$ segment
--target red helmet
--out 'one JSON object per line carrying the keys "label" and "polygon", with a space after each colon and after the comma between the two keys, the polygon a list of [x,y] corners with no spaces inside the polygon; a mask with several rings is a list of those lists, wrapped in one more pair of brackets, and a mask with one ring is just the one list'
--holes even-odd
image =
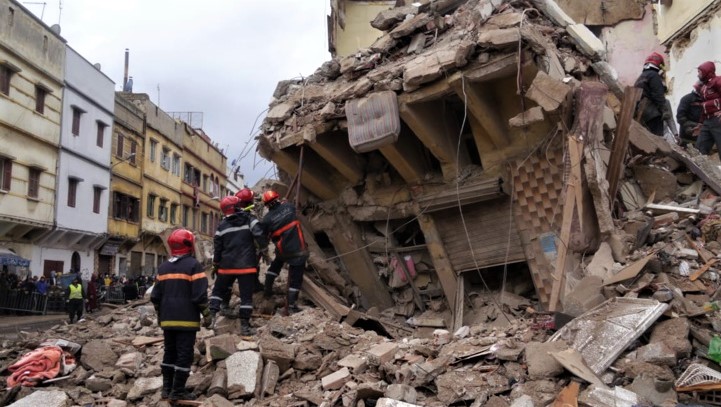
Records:
{"label": "red helmet", "polygon": [[224,215],[228,216],[234,214],[237,205],[239,201],[238,197],[230,195],[232,196],[227,196],[222,199],[220,203],[221,210]]}
{"label": "red helmet", "polygon": [[698,66],[699,75],[699,79],[704,83],[715,76],[715,63],[711,61],[707,61]]}
{"label": "red helmet", "polygon": [[253,204],[255,195],[253,191],[248,188],[244,188],[237,192],[235,196],[239,199],[239,204],[245,207],[249,206],[249,205]]}
{"label": "red helmet", "polygon": [[664,57],[659,53],[655,52],[648,56],[644,62],[644,64],[650,63],[661,69],[663,69],[665,64],[663,63],[665,62]]}
{"label": "red helmet", "polygon": [[167,242],[170,249],[171,255],[176,257],[192,253],[194,251],[195,235],[190,231],[182,228],[173,231],[168,238]]}
{"label": "red helmet", "polygon": [[267,205],[275,201],[279,198],[279,194],[273,190],[269,190],[265,192],[264,193],[262,197],[263,203]]}

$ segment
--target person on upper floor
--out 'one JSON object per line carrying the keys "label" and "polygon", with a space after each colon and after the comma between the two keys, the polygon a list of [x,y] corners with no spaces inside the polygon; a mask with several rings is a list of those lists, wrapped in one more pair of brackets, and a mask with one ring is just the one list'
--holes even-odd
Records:
{"label": "person on upper floor", "polygon": [[662,76],[661,71],[665,69],[665,63],[664,58],[661,54],[654,52],[645,59],[642,72],[636,81],[634,86],[641,89],[643,93],[639,102],[637,115],[640,115],[640,121],[650,132],[658,136],[663,136],[664,128],[664,121],[672,117],[671,111],[667,109],[667,105],[665,97],[666,89]]}

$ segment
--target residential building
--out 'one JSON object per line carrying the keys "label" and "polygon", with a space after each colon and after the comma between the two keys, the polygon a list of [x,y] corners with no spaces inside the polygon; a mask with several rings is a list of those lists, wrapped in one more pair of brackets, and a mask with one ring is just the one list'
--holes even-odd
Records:
{"label": "residential building", "polygon": [[144,113],[146,121],[144,145],[131,146],[130,154],[142,152],[142,169],[143,175],[140,208],[141,228],[137,243],[130,250],[130,261],[127,271],[127,276],[134,277],[142,274],[150,275],[155,273],[158,265],[167,259],[164,234],[180,224],[179,212],[181,184],[181,158],[183,151],[183,139],[177,128],[182,125],[152,102],[147,94],[133,93],[122,93],[121,96],[132,102]]}
{"label": "residential building", "polygon": [[211,139],[200,129],[194,129],[184,122],[179,122],[183,140],[183,172],[181,197],[182,215],[181,224],[186,227],[198,232],[207,239],[211,239],[221,218],[219,203],[221,198],[225,193],[225,186],[227,182],[225,171],[227,164],[227,159],[219,149],[213,144]]}
{"label": "residential building", "polygon": [[66,47],[65,72],[59,160],[57,180],[57,198],[55,202],[55,228],[37,242],[43,254],[43,262],[50,268],[73,273],[83,271],[83,279],[89,279],[96,268],[96,250],[106,241],[109,196],[111,136],[110,126],[113,122],[114,96],[114,82],[70,47]]}
{"label": "residential building", "polygon": [[30,270],[36,275],[55,269],[67,271],[70,265],[66,263],[60,264],[34,243],[52,231],[55,219],[55,203],[58,198],[57,181],[61,117],[66,48],[64,39],[58,35],[58,29],[51,29],[16,1],[0,0],[0,113],[0,201],[0,244],[31,260]]}
{"label": "residential building", "polygon": [[143,194],[143,149],[145,137],[145,115],[139,107],[122,97],[120,93],[115,93],[115,118],[112,131],[112,145],[108,224],[109,239],[99,251],[98,273],[126,275],[129,267],[132,248],[138,243],[141,229],[141,198]]}

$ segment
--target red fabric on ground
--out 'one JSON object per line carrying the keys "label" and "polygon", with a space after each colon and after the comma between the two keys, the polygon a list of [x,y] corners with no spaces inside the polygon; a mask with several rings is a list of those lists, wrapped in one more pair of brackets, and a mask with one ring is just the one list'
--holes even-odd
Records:
{"label": "red fabric on ground", "polygon": [[32,387],[42,381],[54,378],[58,375],[62,366],[63,351],[60,347],[54,346],[45,346],[34,350],[23,355],[20,360],[13,364],[8,369],[12,374],[7,380],[7,387],[14,387],[18,385],[28,387]]}

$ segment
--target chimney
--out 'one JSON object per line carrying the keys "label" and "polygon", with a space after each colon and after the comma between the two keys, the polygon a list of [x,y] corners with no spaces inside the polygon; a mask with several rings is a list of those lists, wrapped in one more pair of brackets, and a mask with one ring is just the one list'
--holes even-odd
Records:
{"label": "chimney", "polygon": [[125,91],[127,84],[128,80],[129,66],[129,50],[127,47],[125,50],[125,62],[124,69],[123,86],[123,90]]}

